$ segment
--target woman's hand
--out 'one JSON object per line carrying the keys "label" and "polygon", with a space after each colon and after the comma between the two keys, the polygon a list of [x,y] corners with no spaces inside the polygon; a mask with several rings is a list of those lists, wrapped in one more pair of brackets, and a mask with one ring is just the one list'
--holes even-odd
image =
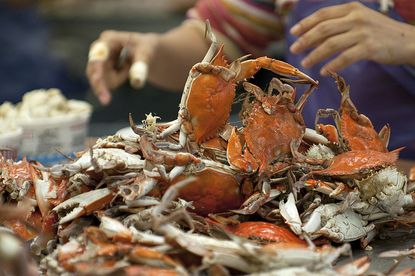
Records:
{"label": "woman's hand", "polygon": [[331,57],[336,56],[333,60],[323,66],[320,72],[323,75],[327,75],[329,71],[337,72],[361,60],[369,60],[386,64],[410,64],[415,65],[415,27],[411,25],[396,21],[380,13],[369,8],[358,2],[353,2],[347,4],[332,6],[320,10],[302,20],[290,29],[291,33],[299,37],[297,41],[291,45],[290,51],[295,54],[300,53],[308,49],[314,48],[302,61],[302,66],[307,68],[319,63]]}
{"label": "woman's hand", "polygon": [[102,104],[107,105],[111,100],[111,90],[116,88],[122,84],[129,78],[132,86],[139,89],[147,79],[148,65],[154,54],[158,41],[158,34],[145,34],[128,32],[110,31],[104,31],[96,41],[91,44],[86,72],[91,86],[94,92]]}

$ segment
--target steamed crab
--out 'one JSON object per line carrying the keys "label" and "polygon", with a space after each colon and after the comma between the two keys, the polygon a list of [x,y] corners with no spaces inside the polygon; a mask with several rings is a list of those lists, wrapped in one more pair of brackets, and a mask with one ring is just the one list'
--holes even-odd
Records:
{"label": "steamed crab", "polygon": [[108,173],[122,172],[142,169],[144,165],[144,160],[141,159],[140,155],[128,153],[123,149],[115,148],[97,148],[84,152],[75,162],[68,164],[61,164],[55,165],[50,168],[45,168],[39,167],[41,170],[50,172],[53,178],[58,178],[64,176],[72,176],[80,172],[94,173],[98,173],[105,171]]}
{"label": "steamed crab", "polygon": [[360,213],[366,215],[370,214],[370,220],[376,219],[389,216],[394,217],[404,212],[403,207],[414,202],[411,194],[407,194],[406,183],[406,177],[399,172],[394,166],[395,162],[397,161],[399,149],[391,152],[382,152],[369,150],[363,151],[348,151],[335,156],[329,161],[329,167],[322,169],[313,171],[304,177],[304,186],[310,188],[320,191],[332,197],[339,198],[345,200],[353,188],[358,189],[354,198],[355,203],[351,207]]}
{"label": "steamed crab", "polygon": [[206,215],[212,213],[222,212],[239,207],[243,200],[243,195],[241,191],[240,184],[242,178],[229,166],[210,160],[197,158],[190,153],[164,150],[159,149],[150,141],[146,135],[142,135],[140,141],[143,155],[148,166],[153,166],[153,169],[145,169],[148,178],[161,186],[169,186],[193,176],[194,180],[191,184],[181,190],[179,196],[188,201],[193,201],[193,205],[198,214]]}
{"label": "steamed crab", "polygon": [[245,57],[238,59],[229,65],[226,60],[223,53],[223,45],[219,45],[208,23],[207,25],[207,31],[211,44],[210,48],[202,61],[193,66],[189,74],[182,96],[180,104],[180,108],[177,120],[172,122],[170,126],[160,134],[161,139],[180,130],[179,145],[170,145],[174,148],[184,148],[189,142],[194,144],[199,145],[213,138],[217,138],[220,132],[228,122],[231,108],[235,95],[235,87],[238,82],[251,77],[262,68],[269,70],[282,75],[292,76],[316,85],[317,82],[291,65],[281,61],[266,57],[242,61]]}
{"label": "steamed crab", "polygon": [[[227,150],[229,163],[233,166],[245,172],[254,172],[258,170],[259,174],[270,175],[287,167],[289,165],[281,161],[291,155],[292,144],[299,145],[306,129],[301,113],[307,98],[313,90],[314,84],[305,92],[297,103],[294,103],[295,92],[293,87],[287,84],[283,84],[279,79],[275,78],[270,82],[268,94],[266,94],[259,87],[247,82],[244,83],[244,88],[255,96],[255,100],[248,109],[246,117],[242,119],[243,124],[243,128],[240,132],[236,130],[233,131],[229,140]],[[279,95],[271,95],[274,89],[278,91]]]}
{"label": "steamed crab", "polygon": [[12,199],[20,200],[28,194],[33,194],[32,185],[33,179],[32,170],[32,166],[25,158],[18,162],[14,162],[11,160],[7,160],[0,157],[0,192],[7,191]]}
{"label": "steamed crab", "polygon": [[388,167],[373,174],[361,180],[354,180],[359,190],[359,199],[351,206],[356,210],[363,214],[369,220],[373,220],[385,217],[390,217],[394,218],[404,213],[404,206],[415,203],[413,197],[410,193],[407,193],[407,178],[395,168],[391,167]]}
{"label": "steamed crab", "polygon": [[[341,104],[338,112],[332,109],[327,109],[319,110],[316,117],[316,129],[317,129],[324,134],[333,142],[340,142],[341,146],[344,150],[358,151],[369,150],[383,152],[388,152],[387,148],[390,135],[390,128],[388,124],[384,126],[379,133],[376,132],[369,118],[362,114],[359,114],[350,97],[350,86],[347,86],[343,78],[335,74],[333,76],[336,80],[340,92],[342,96],[341,100]],[[317,123],[320,117],[326,117],[330,115],[333,116],[337,127],[337,131],[332,125],[318,125]]]}
{"label": "steamed crab", "polygon": [[[36,168],[39,164],[35,162],[28,162],[26,159],[16,162],[0,159],[0,168],[1,172],[0,179],[0,187],[3,200],[3,207],[10,203],[16,204],[14,209],[24,209],[19,219],[6,219],[2,224],[8,228],[13,230],[18,236],[25,240],[32,240],[30,244],[31,248],[44,248],[48,240],[54,237],[56,230],[56,217],[51,211],[52,207],[65,198],[64,190],[65,186],[65,182],[61,180],[53,180],[48,173],[38,171]],[[39,231],[42,231],[42,235],[39,235]]]}

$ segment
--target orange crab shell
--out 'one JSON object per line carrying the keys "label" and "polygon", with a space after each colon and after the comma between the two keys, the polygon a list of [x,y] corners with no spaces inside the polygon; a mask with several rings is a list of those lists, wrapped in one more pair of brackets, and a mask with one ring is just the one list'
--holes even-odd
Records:
{"label": "orange crab shell", "polygon": [[369,118],[368,118],[362,114],[358,114],[356,110],[350,104],[348,101],[345,101],[341,108],[341,131],[343,136],[346,140],[349,147],[353,150],[371,150],[383,152],[387,151],[386,144],[380,139],[378,134],[374,128]]}
{"label": "orange crab shell", "polygon": [[357,151],[351,151],[340,154],[332,158],[331,163],[328,168],[320,170],[316,170],[311,173],[312,175],[333,176],[351,176],[360,174],[366,170],[375,169],[390,165],[394,165],[398,158],[399,152],[404,148],[400,148],[393,151],[385,153],[373,150]]}
{"label": "orange crab shell", "polygon": [[[206,168],[195,174],[196,180],[185,187],[181,189],[179,196],[187,201],[193,201],[194,211],[200,215],[205,216],[211,213],[216,213],[225,212],[240,207],[244,199],[244,198],[240,190],[239,180],[232,174],[209,168]],[[173,185],[190,176],[186,174],[182,174],[174,179],[174,181],[170,184]]]}
{"label": "orange crab shell", "polygon": [[276,156],[287,154],[291,153],[290,145],[291,141],[302,137],[305,127],[304,123],[301,118],[289,110],[285,104],[277,104],[274,114],[270,115],[263,110],[260,103],[256,102],[250,116],[244,129],[244,134],[248,148],[259,163],[260,165],[260,171],[270,164]]}
{"label": "orange crab shell", "polygon": [[[12,230],[17,235],[21,238],[26,241],[30,240],[36,237],[38,234],[36,230],[28,229],[21,221],[17,220],[13,219],[15,220],[11,220],[3,221],[3,225],[8,228]],[[37,220],[35,227],[36,226],[40,226],[41,224],[40,220],[41,220],[40,214],[39,213],[36,220]],[[40,229],[40,227],[37,228]]]}
{"label": "orange crab shell", "polygon": [[390,129],[388,125],[381,132],[379,135],[374,128],[373,124],[367,116],[360,114],[350,98],[350,87],[345,82],[343,78],[335,74],[334,75],[338,88],[338,89],[342,95],[341,104],[339,111],[340,115],[340,131],[344,139],[345,139],[350,150],[371,150],[383,152],[387,152],[387,139],[385,139],[384,135],[389,137]]}
{"label": "orange crab shell", "polygon": [[258,239],[271,242],[272,243],[294,243],[300,245],[307,246],[306,241],[302,240],[288,229],[271,223],[258,221],[256,222],[250,221],[252,222],[243,222],[237,225],[229,226],[228,225],[228,229],[235,235],[247,238]]}
{"label": "orange crab shell", "polygon": [[[193,140],[200,144],[212,138],[217,136],[218,132],[225,126],[230,116],[231,108],[235,95],[235,81],[227,81],[223,79],[218,75],[204,73],[196,77],[193,81],[186,104],[187,109],[192,130]],[[222,45],[212,62],[213,65],[227,67],[229,66],[225,58]]]}

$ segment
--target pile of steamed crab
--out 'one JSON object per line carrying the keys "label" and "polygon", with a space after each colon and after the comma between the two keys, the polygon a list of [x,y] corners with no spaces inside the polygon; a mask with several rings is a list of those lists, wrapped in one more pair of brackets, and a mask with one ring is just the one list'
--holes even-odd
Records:
{"label": "pile of steamed crab", "polygon": [[[306,128],[302,115],[303,107],[319,83],[289,64],[267,57],[252,59],[243,57],[230,63],[224,58],[223,45],[219,44],[207,24],[207,37],[212,43],[203,60],[192,67],[182,95],[177,119],[168,123],[160,123],[150,113],[139,126],[130,114],[129,122],[136,135],[113,135],[98,140],[91,148],[77,154],[77,158],[48,168],[35,161],[22,160],[17,162],[3,158],[0,164],[0,191],[2,198],[0,209],[0,270],[3,275],[35,275],[39,273],[50,275],[84,274],[89,275],[227,275],[231,274],[280,275],[362,275],[368,272],[370,261],[366,256],[335,267],[336,260],[351,253],[351,244],[360,241],[361,248],[370,248],[370,241],[387,229],[410,226],[413,221],[415,181],[398,170],[396,164],[400,149],[388,149],[390,130],[388,124],[377,133],[369,118],[359,112],[350,96],[350,88],[340,76],[333,75],[342,98],[338,110],[321,108],[316,115],[314,130]],[[237,87],[241,87],[246,95],[240,114],[240,126],[228,123]],[[281,76],[272,79],[265,91],[248,81],[261,69],[269,70]],[[384,252],[383,257],[415,256],[413,250]],[[415,269],[409,268],[395,273],[395,275],[413,275]],[[295,97],[298,86],[304,86],[302,97]],[[321,123],[322,119],[331,120],[333,124]]]}

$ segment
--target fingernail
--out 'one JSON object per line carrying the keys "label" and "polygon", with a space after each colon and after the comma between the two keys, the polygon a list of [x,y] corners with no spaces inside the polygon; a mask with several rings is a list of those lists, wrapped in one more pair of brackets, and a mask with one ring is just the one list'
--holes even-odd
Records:
{"label": "fingernail", "polygon": [[298,35],[300,31],[300,26],[301,25],[297,24],[295,25],[290,29],[290,33],[293,35]]}
{"label": "fingernail", "polygon": [[328,71],[324,68],[323,67],[320,71],[320,75],[324,76],[328,76]]}

